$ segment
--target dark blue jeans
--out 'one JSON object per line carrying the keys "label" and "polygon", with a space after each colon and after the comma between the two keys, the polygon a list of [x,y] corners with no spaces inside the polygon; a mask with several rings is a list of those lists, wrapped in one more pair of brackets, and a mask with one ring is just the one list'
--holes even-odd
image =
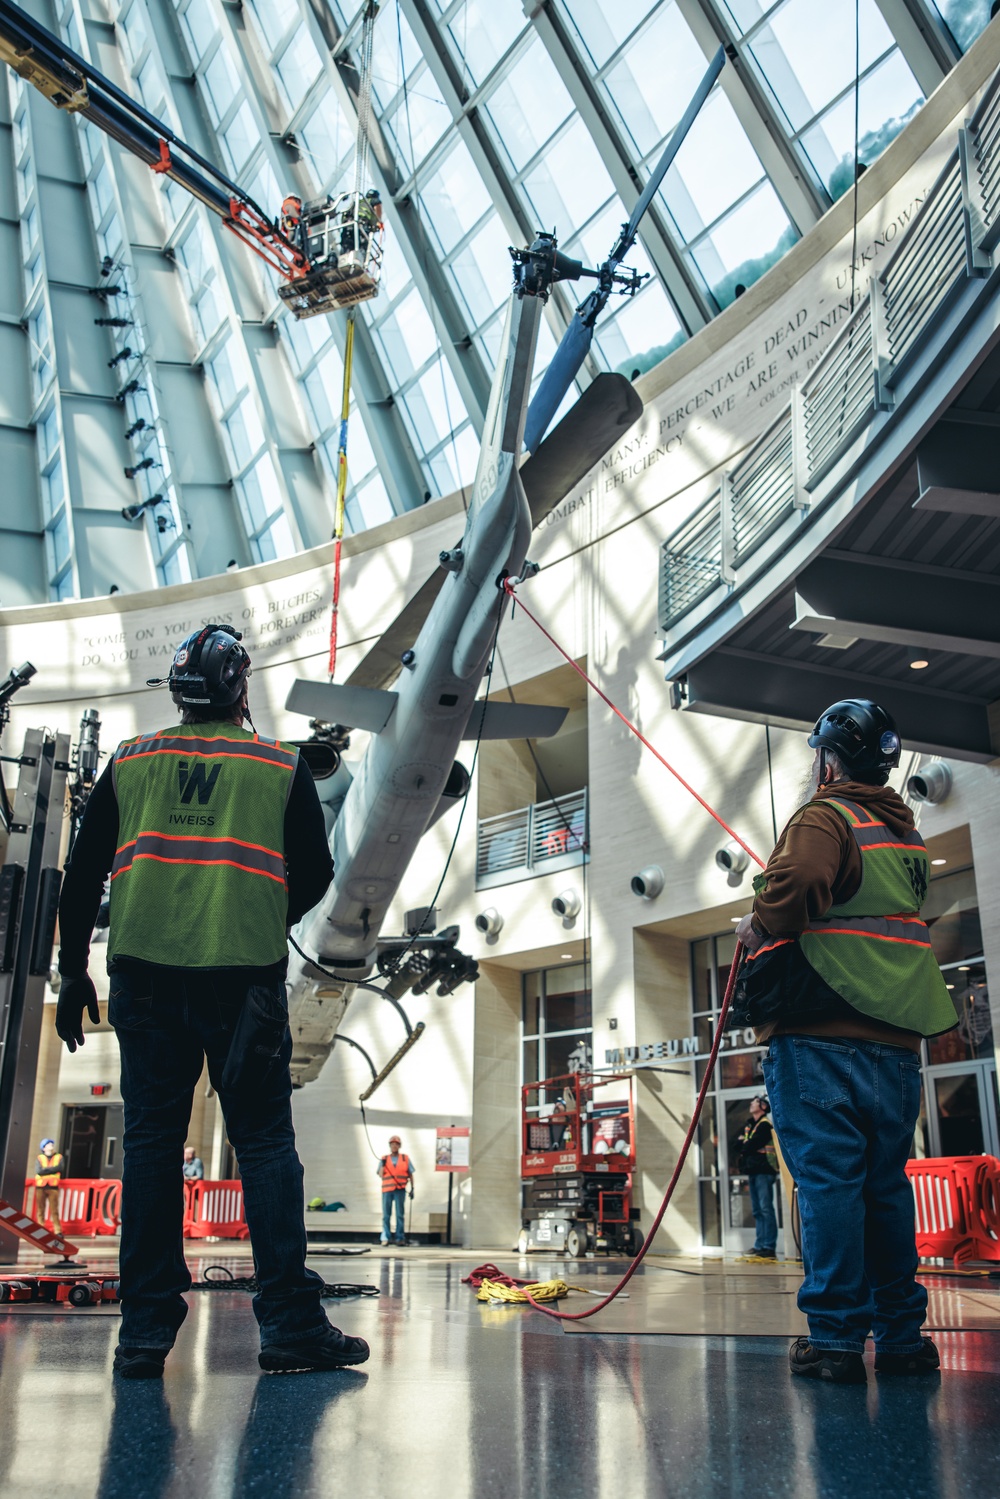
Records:
{"label": "dark blue jeans", "polygon": [[797,1303],[808,1319],[810,1340],[817,1348],[861,1352],[871,1331],[878,1351],[909,1352],[920,1350],[927,1293],[917,1282],[913,1195],[905,1170],[919,1109],[921,1079],[918,1057],[906,1049],[865,1040],[780,1036],[773,1038],[762,1066],[780,1148],[798,1188],[805,1276]]}
{"label": "dark blue jeans", "polygon": [[382,1229],[382,1238],[388,1242],[392,1236],[390,1227],[393,1205],[395,1205],[396,1242],[401,1243],[405,1242],[405,1212],[406,1192],[405,1188],[389,1192],[384,1191],[382,1195],[383,1218]]}
{"label": "dark blue jeans", "polygon": [[776,1249],[778,1227],[774,1203],[774,1184],[776,1179],[772,1172],[762,1172],[748,1177],[752,1209],[755,1222],[755,1247],[762,1250],[772,1251]]}
{"label": "dark blue jeans", "polygon": [[131,962],[111,974],[109,1017],[119,1039],[124,1116],[121,1246],[121,1346],[171,1348],[188,1309],[182,1295],[192,1284],[182,1248],[183,1196],[182,1156],[194,1092],[206,1058],[242,1175],[245,1214],[250,1233],[259,1288],[253,1302],[263,1346],[322,1336],[329,1325],[319,1297],[323,1280],[307,1268],[302,1167],[296,1152],[291,1114],[290,1037],[283,984],[251,985],[236,972],[162,969]]}

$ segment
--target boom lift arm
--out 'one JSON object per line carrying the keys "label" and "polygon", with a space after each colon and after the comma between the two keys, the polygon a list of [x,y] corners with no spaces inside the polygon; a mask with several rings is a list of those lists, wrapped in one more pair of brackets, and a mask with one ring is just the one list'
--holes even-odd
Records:
{"label": "boom lift arm", "polygon": [[[358,193],[308,205],[308,228],[298,245],[243,189],[65,43],[10,0],[0,0],[0,59],[41,92],[55,107],[81,115],[160,175],[168,176],[220,217],[228,228],[286,282],[280,293],[297,317],[316,315],[376,295],[381,257],[381,233],[365,231],[357,222],[362,212]],[[342,245],[349,242],[354,252],[343,265]]]}

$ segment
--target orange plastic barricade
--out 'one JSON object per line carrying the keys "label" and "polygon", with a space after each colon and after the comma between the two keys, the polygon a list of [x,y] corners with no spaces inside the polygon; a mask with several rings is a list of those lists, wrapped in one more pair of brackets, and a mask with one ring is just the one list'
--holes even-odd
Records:
{"label": "orange plastic barricade", "polygon": [[189,1239],[210,1238],[247,1239],[249,1234],[244,1215],[242,1182],[238,1180],[196,1180],[185,1182],[184,1237]]}
{"label": "orange plastic barricade", "polygon": [[[59,1209],[63,1232],[78,1237],[95,1237],[105,1235],[115,1235],[119,1232],[120,1218],[121,1182],[116,1179],[80,1179],[64,1178],[59,1184]],[[22,1211],[34,1217],[35,1187],[33,1178],[26,1181]]]}
{"label": "orange plastic barricade", "polygon": [[917,1253],[922,1258],[952,1258],[956,1266],[970,1260],[1000,1260],[1000,1161],[990,1155],[909,1160],[906,1170],[914,1193]]}

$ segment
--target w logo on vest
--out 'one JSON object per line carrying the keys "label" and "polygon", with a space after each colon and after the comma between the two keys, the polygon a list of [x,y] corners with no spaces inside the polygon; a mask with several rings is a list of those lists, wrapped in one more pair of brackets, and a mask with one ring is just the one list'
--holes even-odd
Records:
{"label": "w logo on vest", "polygon": [[206,775],[206,766],[200,762],[191,767],[187,761],[180,761],[178,767],[178,774],[181,803],[190,804],[197,793],[199,805],[205,805],[209,802],[221,771],[221,766],[217,764],[213,766],[210,773]]}
{"label": "w logo on vest", "polygon": [[925,861],[916,856],[912,858],[904,856],[903,861],[915,897],[921,905],[926,898],[928,885],[928,869]]}

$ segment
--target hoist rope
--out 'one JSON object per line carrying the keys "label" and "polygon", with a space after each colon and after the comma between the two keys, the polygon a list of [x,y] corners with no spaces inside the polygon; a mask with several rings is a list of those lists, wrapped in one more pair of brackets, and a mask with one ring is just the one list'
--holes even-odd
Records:
{"label": "hoist rope", "polygon": [[[666,1191],[642,1247],[617,1285],[595,1305],[576,1313],[562,1313],[545,1306],[525,1289],[522,1293],[528,1303],[546,1315],[561,1320],[583,1320],[598,1313],[620,1294],[636,1272],[650,1248],[671,1201],[696,1133],[707,1094],[711,1085],[743,955],[743,945],[737,941],[713,1042],[690,1122]],[[637,738],[763,870],[764,862],[735,832],[709,804],[679,773],[597,685],[522,602],[511,578],[506,578],[502,585],[504,590],[565,660]]]}
{"label": "hoist rope", "polygon": [[337,651],[343,534],[345,526],[347,477],[347,447],[355,326],[355,309],[351,308],[347,319],[343,373],[341,413],[337,461],[337,487],[333,535],[334,545],[333,583],[328,668],[331,682],[335,674]]}

